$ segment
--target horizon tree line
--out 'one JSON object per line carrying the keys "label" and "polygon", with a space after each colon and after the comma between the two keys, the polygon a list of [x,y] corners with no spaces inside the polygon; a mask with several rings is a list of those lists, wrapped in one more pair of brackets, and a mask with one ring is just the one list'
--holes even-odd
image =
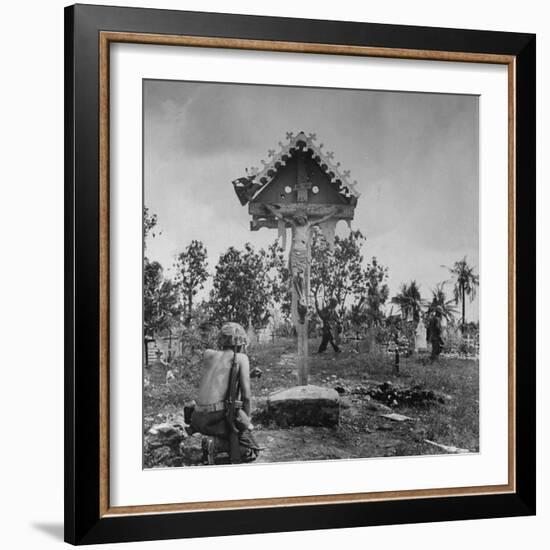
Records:
{"label": "horizon tree line", "polygon": [[[289,320],[291,298],[289,268],[283,251],[276,240],[266,249],[256,250],[249,242],[240,250],[232,246],[221,254],[212,274],[208,271],[208,256],[206,248],[201,241],[192,240],[186,248],[175,256],[173,279],[167,278],[159,262],[149,260],[146,253],[147,238],[159,234],[157,216],[144,209],[144,336],[150,338],[156,333],[174,328],[179,323],[188,326],[194,313],[199,309],[209,318],[235,321],[255,329],[264,327],[275,307]],[[382,326],[387,316],[384,310],[389,298],[388,269],[374,257],[366,264],[361,251],[366,239],[360,230],[351,231],[347,237],[336,237],[332,251],[320,231],[314,230],[312,237],[310,291],[312,302],[318,310],[326,306],[331,298],[336,299],[338,314],[354,328]],[[479,278],[465,257],[446,268],[451,273],[454,283],[452,300],[447,298],[443,287],[450,281],[443,281],[434,287],[429,303],[421,298],[420,285],[414,280],[400,286],[399,292],[389,301],[398,306],[402,317],[411,320],[416,328],[421,319],[432,314],[439,305],[446,320],[452,321],[457,312],[455,307],[460,303],[462,311],[460,326],[465,327],[465,301],[475,299]],[[197,294],[203,289],[209,277],[213,278],[209,297],[196,304]]]}

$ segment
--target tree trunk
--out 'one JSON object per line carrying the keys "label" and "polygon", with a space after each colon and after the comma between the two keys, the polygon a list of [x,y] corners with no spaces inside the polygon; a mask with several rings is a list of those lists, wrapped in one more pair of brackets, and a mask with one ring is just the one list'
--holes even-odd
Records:
{"label": "tree trunk", "polygon": [[[308,315],[305,316],[304,323],[300,323],[299,316],[297,309],[298,301],[298,297],[296,289],[291,278],[291,293],[292,297],[291,310],[291,317],[296,332],[297,344],[297,369],[298,385],[303,386],[308,385],[308,340],[309,324]],[[309,278],[310,274],[309,269],[309,253],[308,258],[305,276],[304,287],[304,292],[307,304],[309,294]],[[294,226],[292,229],[292,237],[294,241]],[[310,235],[308,235],[308,240],[310,239]]]}
{"label": "tree trunk", "polygon": [[463,285],[462,290],[462,327],[464,330],[465,320],[465,289]]}

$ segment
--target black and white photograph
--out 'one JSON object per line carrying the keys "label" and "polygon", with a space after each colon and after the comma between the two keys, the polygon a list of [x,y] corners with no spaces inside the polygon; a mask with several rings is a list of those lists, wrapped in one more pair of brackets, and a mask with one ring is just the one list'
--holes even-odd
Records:
{"label": "black and white photograph", "polygon": [[545,2],[497,3],[463,0],[455,10],[432,0],[380,2],[254,2],[250,0],[103,0],[97,3],[5,2],[2,41],[3,230],[2,311],[2,523],[0,547],[10,550],[53,550],[70,546],[157,550],[330,549],[439,550],[544,548],[550,538],[550,400],[544,395],[550,381],[550,314],[550,102],[550,20]]}
{"label": "black and white photograph", "polygon": [[479,266],[479,96],[473,95],[283,86],[145,79],[143,91],[143,468],[158,468],[479,453]]}

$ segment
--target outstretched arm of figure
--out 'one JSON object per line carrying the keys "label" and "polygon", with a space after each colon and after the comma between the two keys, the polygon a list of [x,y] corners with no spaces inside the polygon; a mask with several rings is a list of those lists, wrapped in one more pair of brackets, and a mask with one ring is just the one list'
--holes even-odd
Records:
{"label": "outstretched arm of figure", "polygon": [[337,216],[341,211],[341,210],[338,206],[337,208],[331,212],[331,213],[313,221],[311,225],[317,225]]}
{"label": "outstretched arm of figure", "polygon": [[288,221],[281,213],[278,209],[273,206],[269,204],[264,204],[265,208],[272,214],[277,218],[282,220],[284,221]]}
{"label": "outstretched arm of figure", "polygon": [[271,213],[277,218],[285,222],[286,223],[290,223],[293,227],[297,225],[296,224],[292,216],[288,216],[286,217],[275,207],[269,204],[265,204],[266,209]]}

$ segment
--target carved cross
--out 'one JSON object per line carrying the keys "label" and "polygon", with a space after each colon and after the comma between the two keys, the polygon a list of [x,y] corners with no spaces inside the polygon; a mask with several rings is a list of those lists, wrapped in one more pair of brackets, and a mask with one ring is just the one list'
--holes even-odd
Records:
{"label": "carved cross", "polygon": [[312,184],[308,178],[303,180],[298,180],[296,184],[295,188],[297,192],[297,202],[308,202],[308,192],[310,188],[311,190]]}
{"label": "carved cross", "polygon": [[301,203],[308,202],[308,192],[312,185],[307,173],[306,164],[301,154],[298,159],[297,181],[296,182],[295,189],[297,193],[297,202]]}

